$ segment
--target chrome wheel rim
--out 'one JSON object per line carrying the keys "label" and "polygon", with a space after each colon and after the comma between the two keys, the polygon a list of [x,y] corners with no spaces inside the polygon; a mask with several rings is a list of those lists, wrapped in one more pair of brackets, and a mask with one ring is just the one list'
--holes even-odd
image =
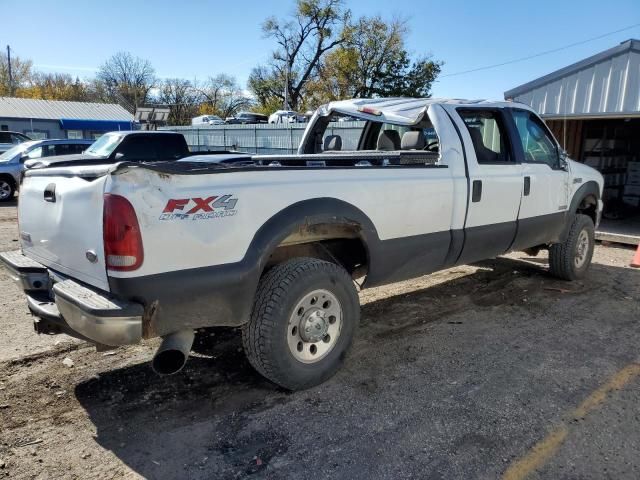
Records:
{"label": "chrome wheel rim", "polygon": [[343,314],[341,306],[336,296],[327,290],[317,289],[303,296],[297,303],[289,319],[287,330],[287,342],[291,353],[295,359],[303,363],[315,363],[326,357],[335,346],[340,335],[343,322]]}
{"label": "chrome wheel rim", "polygon": [[589,238],[588,234],[586,230],[582,230],[578,237],[575,259],[574,260],[576,268],[581,268],[586,262],[589,249]]}
{"label": "chrome wheel rim", "polygon": [[4,200],[10,197],[12,189],[11,188],[10,184],[6,181],[2,180],[1,182],[0,180],[0,199]]}

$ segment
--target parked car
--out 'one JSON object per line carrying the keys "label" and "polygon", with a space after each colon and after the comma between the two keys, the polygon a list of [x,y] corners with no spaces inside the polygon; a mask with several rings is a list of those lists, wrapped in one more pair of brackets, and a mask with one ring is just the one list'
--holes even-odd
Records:
{"label": "parked car", "polygon": [[294,111],[282,110],[278,110],[270,115],[268,119],[268,123],[272,124],[289,123],[301,123],[305,121],[305,116],[301,115]]}
{"label": "parked car", "polygon": [[254,124],[267,123],[268,117],[265,115],[252,112],[238,112],[235,116],[226,118],[225,123],[230,124]]}
{"label": "parked car", "polygon": [[89,146],[82,154],[48,157],[26,160],[24,164],[27,170],[55,165],[60,166],[66,166],[86,164],[109,164],[121,162],[137,162],[188,161],[214,163],[233,163],[234,159],[241,159],[246,160],[247,155],[239,152],[229,151],[200,152],[196,153],[190,152],[185,137],[181,133],[169,131],[121,131],[108,133],[102,136]]}
{"label": "parked car", "polygon": [[350,116],[339,116],[336,121],[339,122],[350,122],[357,121],[360,119]]}
{"label": "parked car", "polygon": [[[305,389],[329,379],[341,366],[358,326],[360,314],[356,282],[365,289],[500,255],[512,250],[525,250],[531,255],[548,248],[551,274],[568,281],[586,276],[594,250],[594,230],[602,213],[603,176],[594,169],[568,159],[544,123],[530,107],[520,103],[429,99],[359,99],[331,103],[319,109],[309,122],[296,155],[252,156],[253,164],[236,166],[193,162],[128,163],[47,168],[27,171],[21,188],[18,215],[22,250],[0,254],[2,261],[23,288],[39,333],[68,333],[102,345],[114,346],[138,343],[144,338],[164,338],[151,364],[158,374],[179,372],[188,357],[196,328],[216,326],[241,327],[244,349],[251,364],[265,377],[289,390]],[[350,115],[363,121],[360,138],[353,150],[344,150],[340,137],[327,130],[333,114]]]}
{"label": "parked car", "polygon": [[180,133],[168,131],[119,131],[104,134],[94,142],[81,154],[57,156],[53,158],[41,158],[37,160],[30,160],[25,163],[27,169],[48,166],[52,164],[107,163],[112,163],[124,161],[142,162],[176,160],[191,155],[184,136]]}
{"label": "parked car", "polygon": [[6,131],[0,131],[0,154],[8,150],[21,143],[31,140],[31,138],[24,134],[16,132]]}
{"label": "parked car", "polygon": [[219,125],[221,125],[225,123],[223,119],[218,116],[214,115],[203,115],[196,117],[192,118],[191,125],[194,126]]}
{"label": "parked car", "polygon": [[24,163],[29,160],[33,160],[58,155],[63,155],[82,152],[93,142],[89,140],[61,139],[48,139],[46,140],[25,141],[17,145],[0,155],[0,202],[11,200],[19,184],[24,168]]}

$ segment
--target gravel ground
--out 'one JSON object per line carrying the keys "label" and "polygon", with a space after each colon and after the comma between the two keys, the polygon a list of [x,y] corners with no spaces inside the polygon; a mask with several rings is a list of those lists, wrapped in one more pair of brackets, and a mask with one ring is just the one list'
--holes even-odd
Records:
{"label": "gravel ground", "polygon": [[[470,266],[458,267],[419,279],[361,292],[363,311],[359,335],[344,368],[331,380],[311,390],[295,393],[284,392],[256,375],[243,357],[238,331],[231,329],[200,330],[189,365],[178,375],[159,379],[147,365],[157,341],[100,354],[85,343],[35,336],[20,293],[3,274],[0,297],[4,311],[0,325],[0,474],[13,478],[269,478],[436,479],[447,478],[548,478],[561,479],[640,478],[640,367],[638,349],[640,337],[640,271],[627,268],[633,249],[598,246],[590,274],[583,282],[565,283],[546,274],[546,256],[532,258],[520,253]],[[1,207],[0,212],[0,248],[16,248],[15,208]]]}
{"label": "gravel ground", "polygon": [[[76,343],[72,338],[60,336],[40,336],[34,335],[33,324],[21,291],[9,276],[3,271],[0,275],[0,307],[2,311],[0,318],[0,362],[20,358],[26,355],[48,351],[55,346]],[[14,250],[19,248],[18,238],[16,201],[12,202],[0,202],[0,251]]]}

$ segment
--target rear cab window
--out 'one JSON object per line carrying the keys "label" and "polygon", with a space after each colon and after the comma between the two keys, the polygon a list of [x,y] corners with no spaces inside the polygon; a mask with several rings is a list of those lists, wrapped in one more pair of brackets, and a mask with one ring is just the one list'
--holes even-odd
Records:
{"label": "rear cab window", "polygon": [[515,159],[510,150],[506,130],[501,112],[497,109],[458,109],[457,111],[466,126],[474,148],[478,164],[495,164],[514,163]]}
{"label": "rear cab window", "polygon": [[426,118],[418,124],[410,126],[388,123],[349,119],[349,124],[341,120],[341,115],[334,115],[324,133],[322,144],[322,151],[342,151],[346,152],[367,151],[415,151],[420,150],[433,153],[438,153],[439,141],[435,129],[430,121]]}

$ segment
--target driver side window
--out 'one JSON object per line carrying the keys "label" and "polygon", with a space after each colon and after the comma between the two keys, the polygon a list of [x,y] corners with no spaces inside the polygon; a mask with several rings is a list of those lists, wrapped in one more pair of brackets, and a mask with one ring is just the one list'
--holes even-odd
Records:
{"label": "driver side window", "polygon": [[513,118],[516,125],[524,153],[524,161],[528,163],[544,163],[553,168],[559,168],[559,153],[555,141],[548,133],[541,121],[533,113],[522,110],[513,110]]}
{"label": "driver side window", "polygon": [[41,158],[43,155],[43,148],[41,147],[37,147],[29,152],[27,155],[28,160],[29,159],[34,159]]}

